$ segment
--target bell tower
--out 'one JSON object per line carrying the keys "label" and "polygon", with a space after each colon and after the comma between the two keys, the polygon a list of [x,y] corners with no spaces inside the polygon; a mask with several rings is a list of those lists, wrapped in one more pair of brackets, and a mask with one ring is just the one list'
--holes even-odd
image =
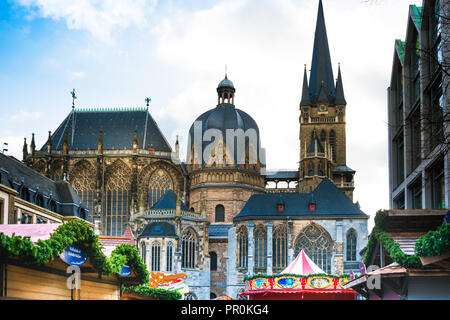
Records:
{"label": "bell tower", "polygon": [[340,64],[338,68],[338,76],[336,80],[334,78],[326,30],[322,1],[320,0],[317,19],[311,69],[309,83],[308,81],[306,65],[304,71],[302,94],[300,105],[300,149],[299,192],[309,192],[315,189],[324,178],[328,178],[351,199],[353,199],[354,182],[353,178],[355,171],[346,166],[346,123],[345,114],[347,105],[344,94]]}

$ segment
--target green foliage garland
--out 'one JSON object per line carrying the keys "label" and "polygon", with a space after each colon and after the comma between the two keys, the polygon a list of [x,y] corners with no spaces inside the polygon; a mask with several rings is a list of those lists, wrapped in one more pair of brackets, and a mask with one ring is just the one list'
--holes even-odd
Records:
{"label": "green foliage garland", "polygon": [[30,239],[30,237],[24,237],[13,235],[9,237],[0,232],[0,257],[4,258],[19,257],[20,261],[25,264],[33,264],[42,265],[51,262],[54,258],[58,256],[69,246],[76,243],[79,246],[84,249],[92,264],[99,274],[111,275],[119,272],[125,263],[129,263],[135,272],[137,276],[135,280],[139,283],[148,283],[149,275],[136,248],[129,244],[123,244],[116,247],[109,259],[101,251],[103,247],[97,236],[85,221],[70,221],[58,227],[48,240],[37,240],[36,246]]}
{"label": "green foliage garland", "polygon": [[[380,243],[388,252],[392,260],[397,263],[406,268],[424,268],[417,253],[413,255],[408,255],[403,252],[397,242],[385,232],[385,213],[382,211],[378,211],[375,218],[375,226],[370,236],[367,246],[367,250],[363,260],[366,266],[370,264],[370,260],[376,248],[377,243]],[[425,243],[421,239],[425,237],[425,236],[416,241],[416,247],[418,243]]]}
{"label": "green foliage garland", "polygon": [[122,291],[125,292],[132,293],[136,293],[143,296],[147,296],[162,300],[179,300],[183,297],[182,296],[178,291],[172,290],[168,290],[156,288],[151,288],[146,284],[142,285],[134,286],[127,286],[123,285],[122,287]]}
{"label": "green foliage garland", "polygon": [[415,244],[415,254],[419,256],[438,256],[446,252],[450,251],[450,225],[444,222],[437,230],[428,232],[428,233],[417,240]]}

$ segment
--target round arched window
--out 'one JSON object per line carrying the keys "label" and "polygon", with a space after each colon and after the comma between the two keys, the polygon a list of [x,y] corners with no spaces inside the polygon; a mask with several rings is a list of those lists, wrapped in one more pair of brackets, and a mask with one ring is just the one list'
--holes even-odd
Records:
{"label": "round arched window", "polygon": [[215,209],[215,222],[225,222],[225,209],[223,205],[217,205]]}

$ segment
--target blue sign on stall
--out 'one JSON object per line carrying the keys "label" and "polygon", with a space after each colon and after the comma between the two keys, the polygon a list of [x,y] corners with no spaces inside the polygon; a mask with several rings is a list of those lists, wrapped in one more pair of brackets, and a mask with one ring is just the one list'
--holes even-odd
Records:
{"label": "blue sign on stall", "polygon": [[119,271],[119,275],[124,276],[125,276],[125,277],[130,275],[131,273],[131,267],[127,264],[125,264],[122,268],[120,272]]}
{"label": "blue sign on stall", "polygon": [[86,263],[87,259],[87,255],[82,248],[74,244],[65,249],[63,253],[59,257],[65,262],[70,265],[76,266],[80,266]]}

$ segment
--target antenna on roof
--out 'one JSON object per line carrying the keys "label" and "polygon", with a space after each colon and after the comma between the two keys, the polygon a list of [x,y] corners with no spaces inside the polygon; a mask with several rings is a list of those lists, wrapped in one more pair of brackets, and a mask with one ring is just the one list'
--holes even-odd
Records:
{"label": "antenna on roof", "polygon": [[75,89],[74,89],[69,93],[71,93],[72,99],[73,100],[72,103],[72,109],[76,108],[75,107],[75,103],[74,105],[75,98],[76,100],[77,98],[75,94]]}

